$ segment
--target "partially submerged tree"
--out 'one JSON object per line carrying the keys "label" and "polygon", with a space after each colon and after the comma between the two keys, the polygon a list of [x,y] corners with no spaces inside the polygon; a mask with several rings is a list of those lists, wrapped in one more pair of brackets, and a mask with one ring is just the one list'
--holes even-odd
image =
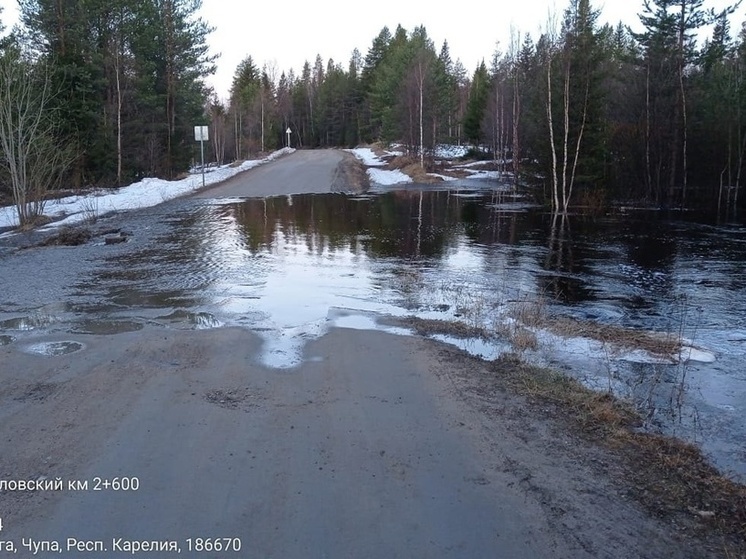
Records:
{"label": "partially submerged tree", "polygon": [[551,36],[546,37],[545,55],[547,87],[546,107],[552,165],[551,171],[553,211],[567,213],[580,168],[585,168],[589,172],[595,160],[590,156],[591,148],[597,146],[600,141],[599,134],[593,134],[595,142],[589,142],[589,132],[597,131],[600,114],[599,68],[600,64],[596,23],[598,12],[592,9],[589,0],[571,0],[570,5],[565,12],[561,40]]}

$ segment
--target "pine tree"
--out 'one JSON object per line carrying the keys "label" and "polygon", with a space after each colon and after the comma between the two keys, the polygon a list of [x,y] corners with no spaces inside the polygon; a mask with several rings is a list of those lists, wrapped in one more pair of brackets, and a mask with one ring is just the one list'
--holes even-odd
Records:
{"label": "pine tree", "polygon": [[192,154],[192,126],[202,119],[207,94],[202,79],[214,70],[214,58],[207,54],[206,38],[211,29],[196,15],[201,5],[200,0],[70,0],[63,2],[52,0],[20,0],[21,18],[26,30],[26,47],[37,57],[52,60],[52,84],[62,92],[55,100],[64,133],[78,153],[71,177],[74,185],[121,180],[123,175],[138,176],[146,173],[170,176],[188,167]]}
{"label": "pine tree", "polygon": [[[658,200],[671,203],[678,201],[682,204],[686,203],[688,182],[689,102],[689,82],[686,71],[687,67],[694,62],[697,56],[695,34],[698,29],[714,20],[714,12],[704,9],[704,0],[645,0],[643,12],[638,16],[646,31],[635,36],[643,48],[642,65],[647,75],[646,98],[646,161],[648,192]],[[725,12],[732,13],[735,8],[730,6]]]}

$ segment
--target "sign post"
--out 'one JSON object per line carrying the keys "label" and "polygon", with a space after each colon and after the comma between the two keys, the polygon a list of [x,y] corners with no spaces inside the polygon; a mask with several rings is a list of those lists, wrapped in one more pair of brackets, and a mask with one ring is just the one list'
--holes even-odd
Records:
{"label": "sign post", "polygon": [[209,140],[209,130],[208,126],[194,126],[195,141],[200,141],[201,153],[202,184],[203,189],[205,186],[205,175],[204,148],[204,141]]}
{"label": "sign post", "polygon": [[286,131],[287,137],[287,147],[290,147],[290,142],[291,130],[289,126]]}

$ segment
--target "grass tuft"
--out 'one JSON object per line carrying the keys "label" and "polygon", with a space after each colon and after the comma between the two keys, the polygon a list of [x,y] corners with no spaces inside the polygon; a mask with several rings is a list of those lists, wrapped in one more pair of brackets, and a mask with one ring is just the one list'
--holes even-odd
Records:
{"label": "grass tuft", "polygon": [[62,227],[57,234],[43,241],[39,246],[78,246],[87,243],[93,236],[91,231],[87,228],[71,227]]}

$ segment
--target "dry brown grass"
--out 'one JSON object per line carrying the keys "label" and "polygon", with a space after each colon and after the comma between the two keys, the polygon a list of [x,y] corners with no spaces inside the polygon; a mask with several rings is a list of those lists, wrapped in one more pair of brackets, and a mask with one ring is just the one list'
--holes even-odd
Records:
{"label": "dry brown grass", "polygon": [[52,218],[45,215],[39,215],[32,220],[19,227],[19,231],[29,231],[48,224],[53,222]]}
{"label": "dry brown grass", "polygon": [[564,337],[582,337],[592,339],[616,347],[644,350],[657,357],[670,358],[681,350],[683,341],[678,333],[663,333],[639,330],[566,317],[560,317],[554,318],[549,316],[547,299],[542,295],[536,296],[527,296],[511,303],[509,315],[521,324],[531,328],[542,328]]}
{"label": "dry brown grass", "polygon": [[581,193],[579,203],[579,208],[586,213],[593,215],[601,215],[605,213],[608,207],[608,202],[606,192],[605,190],[598,188],[585,188]]}
{"label": "dry brown grass", "polygon": [[525,296],[510,304],[510,308],[509,315],[523,325],[529,327],[545,327],[548,321],[547,316],[547,302],[545,297],[541,296]]}
{"label": "dry brown grass", "polygon": [[641,420],[632,406],[615,398],[607,393],[600,393],[586,388],[578,381],[558,371],[529,365],[513,357],[506,357],[495,361],[494,369],[498,371],[513,385],[529,396],[560,405],[573,412],[573,417],[585,428],[590,428],[593,432],[597,429],[599,420],[603,418],[605,427],[636,427],[641,425]]}
{"label": "dry brown grass", "polygon": [[538,340],[534,332],[522,327],[518,327],[513,329],[513,330],[509,337],[510,342],[515,350],[520,353],[530,350],[534,350],[538,349]]}
{"label": "dry brown grass", "polygon": [[424,336],[438,334],[451,336],[464,339],[473,338],[478,338],[485,339],[487,336],[485,329],[469,326],[460,322],[426,319],[412,317],[402,321],[404,325],[413,329],[419,334]]}
{"label": "dry brown grass", "polygon": [[582,321],[563,317],[545,320],[543,326],[556,334],[568,337],[585,337],[617,346],[644,350],[656,356],[669,357],[678,352],[682,346],[682,341],[680,337],[671,333],[661,333],[637,330],[587,321]]}
{"label": "dry brown grass", "polygon": [[409,176],[414,182],[422,184],[432,184],[442,182],[442,178],[433,176],[429,174],[434,168],[434,163],[430,158],[426,158],[424,167],[420,165],[419,157],[407,155],[397,156],[390,160],[387,165],[387,169],[392,170],[399,170]]}
{"label": "dry brown grass", "polygon": [[686,520],[697,524],[704,531],[713,530],[722,536],[725,550],[735,558],[746,552],[746,486],[730,480],[719,473],[695,446],[672,437],[641,432],[642,419],[631,405],[607,393],[601,393],[588,389],[577,381],[557,372],[527,365],[514,358],[506,357],[491,363],[492,370],[517,391],[540,403],[542,407],[551,406],[553,415],[567,423],[572,430],[585,438],[614,452],[621,458],[621,471],[625,484],[636,498],[654,515],[676,522]]}
{"label": "dry brown grass", "polygon": [[401,170],[409,166],[418,164],[418,159],[412,156],[406,155],[393,157],[387,164],[387,168],[390,170]]}
{"label": "dry brown grass", "polygon": [[430,175],[427,170],[422,168],[419,163],[414,163],[402,168],[401,171],[409,176],[414,182],[422,184],[433,184],[443,182],[442,178]]}

